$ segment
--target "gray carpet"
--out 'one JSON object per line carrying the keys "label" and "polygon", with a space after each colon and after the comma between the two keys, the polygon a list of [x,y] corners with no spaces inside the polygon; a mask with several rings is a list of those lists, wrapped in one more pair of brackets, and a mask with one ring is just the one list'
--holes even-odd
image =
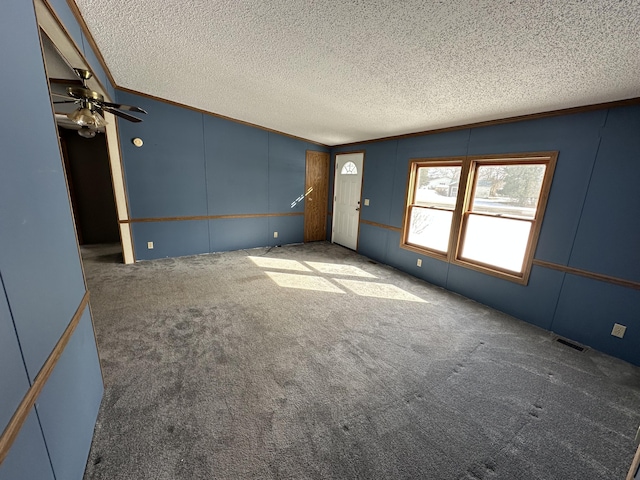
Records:
{"label": "gray carpet", "polygon": [[519,479],[624,479],[635,451],[633,437],[640,422],[640,368],[594,351],[579,352],[556,342],[552,334],[326,242],[145,262],[134,265],[120,265],[117,247],[84,247],[83,256],[106,387],[84,479],[464,479],[468,480]]}

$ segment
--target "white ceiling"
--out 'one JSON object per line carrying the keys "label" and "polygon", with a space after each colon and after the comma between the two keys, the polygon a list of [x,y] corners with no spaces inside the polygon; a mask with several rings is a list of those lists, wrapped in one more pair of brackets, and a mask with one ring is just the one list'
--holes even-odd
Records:
{"label": "white ceiling", "polygon": [[371,0],[109,0],[75,0],[118,86],[124,87],[329,145],[345,143],[635,97],[640,97],[640,0],[469,0],[465,1]]}

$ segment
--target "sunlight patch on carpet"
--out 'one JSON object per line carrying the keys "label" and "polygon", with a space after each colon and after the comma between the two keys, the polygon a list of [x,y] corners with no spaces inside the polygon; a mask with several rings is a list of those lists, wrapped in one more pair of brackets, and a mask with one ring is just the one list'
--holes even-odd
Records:
{"label": "sunlight patch on carpet", "polygon": [[390,284],[377,283],[343,279],[334,279],[334,281],[342,285],[356,294],[361,296],[399,300],[426,303],[426,301],[394,285]]}
{"label": "sunlight patch on carpet", "polygon": [[252,260],[258,267],[282,270],[290,270],[295,271],[310,272],[311,270],[298,261],[292,260],[274,258],[249,256],[248,258]]}
{"label": "sunlight patch on carpet", "polygon": [[360,268],[351,265],[337,264],[321,262],[304,262],[309,266],[318,271],[324,274],[335,275],[342,275],[367,278],[377,278],[376,276],[365,271]]}
{"label": "sunlight patch on carpet", "polygon": [[314,276],[293,274],[267,271],[266,274],[280,287],[301,289],[335,293],[345,293],[339,288],[324,278]]}

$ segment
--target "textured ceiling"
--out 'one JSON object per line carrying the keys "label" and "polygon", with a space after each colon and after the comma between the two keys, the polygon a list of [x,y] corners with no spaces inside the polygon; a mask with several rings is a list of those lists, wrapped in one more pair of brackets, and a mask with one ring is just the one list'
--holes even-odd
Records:
{"label": "textured ceiling", "polygon": [[640,0],[468,0],[464,1],[370,0],[217,0],[75,0],[118,86],[124,87],[312,140],[332,145],[640,96]]}

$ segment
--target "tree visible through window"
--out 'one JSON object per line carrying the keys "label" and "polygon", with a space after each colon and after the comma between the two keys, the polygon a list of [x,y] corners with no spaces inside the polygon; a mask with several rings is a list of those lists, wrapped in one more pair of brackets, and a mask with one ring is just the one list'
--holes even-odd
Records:
{"label": "tree visible through window", "polygon": [[461,169],[461,162],[439,165],[417,167],[417,187],[414,192],[414,196],[410,211],[410,226],[407,238],[408,243],[422,246],[440,252],[447,252],[452,221]]}
{"label": "tree visible through window", "polygon": [[425,160],[413,160],[410,165],[409,188],[401,246],[459,264],[523,283],[527,282],[554,169],[557,152],[538,154],[525,154],[514,156],[473,157]]}

